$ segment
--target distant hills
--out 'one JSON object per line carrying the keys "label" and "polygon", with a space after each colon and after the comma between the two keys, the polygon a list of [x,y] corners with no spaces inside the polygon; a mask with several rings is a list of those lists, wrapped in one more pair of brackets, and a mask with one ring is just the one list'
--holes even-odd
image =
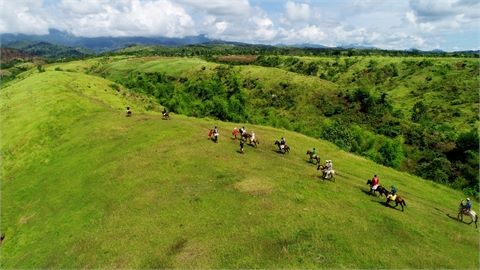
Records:
{"label": "distant hills", "polygon": [[[312,54],[323,53],[327,51],[334,54],[341,50],[345,50],[351,52],[356,51],[362,54],[372,51],[380,51],[389,55],[392,51],[395,55],[403,54],[404,52],[416,54],[445,54],[446,52],[437,49],[432,51],[423,51],[413,48],[405,50],[382,50],[371,45],[358,43],[341,45],[337,47],[330,47],[319,44],[306,43],[302,43],[290,45],[284,44],[269,45],[261,44],[252,44],[240,42],[219,40],[210,38],[205,35],[189,36],[180,38],[156,37],[79,37],[72,34],[54,29],[50,29],[48,34],[44,35],[33,35],[8,33],[0,34],[1,44],[1,48],[10,48],[19,50],[23,53],[29,55],[52,59],[65,59],[80,58],[85,56],[117,51],[137,45],[142,46],[161,46],[168,49],[169,48],[185,46],[198,46],[203,49],[212,48],[223,48],[223,53],[228,54],[228,48],[241,48],[246,49],[245,53],[251,54],[260,51],[275,53],[287,54],[294,50],[303,50],[307,53]],[[478,51],[462,51],[453,53],[473,54],[478,55],[480,52]],[[4,57],[0,57],[3,63],[7,61]]]}
{"label": "distant hills", "polygon": [[15,34],[8,33],[0,35],[3,46],[8,47],[19,42],[45,42],[57,45],[72,47],[79,47],[86,48],[96,53],[114,50],[126,47],[133,44],[146,45],[157,45],[176,46],[206,43],[212,41],[204,35],[183,37],[184,38],[152,37],[96,37],[92,38],[86,37],[79,37],[54,29],[50,29],[49,34],[45,35],[37,35]]}

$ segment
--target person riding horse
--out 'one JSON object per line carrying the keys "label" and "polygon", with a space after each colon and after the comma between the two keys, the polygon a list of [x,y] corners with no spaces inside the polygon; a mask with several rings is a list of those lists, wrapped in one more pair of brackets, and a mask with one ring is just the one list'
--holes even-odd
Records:
{"label": "person riding horse", "polygon": [[397,191],[397,190],[395,186],[393,184],[391,187],[390,193],[387,197],[387,201],[390,200],[395,201],[397,194],[396,195]]}
{"label": "person riding horse", "polygon": [[317,164],[320,164],[320,158],[318,156],[316,148],[312,148],[314,149],[311,151],[309,150],[308,149],[306,154],[309,155],[309,160],[312,164],[314,159],[315,161],[316,159]]}
{"label": "person riding horse", "polygon": [[280,149],[283,151],[285,147],[286,143],[286,139],[283,137],[282,136],[280,143]]}
{"label": "person riding horse", "polygon": [[331,172],[333,169],[333,162],[331,160],[327,160],[325,165],[324,174],[324,178],[328,178],[331,174]]}
{"label": "person riding horse", "polygon": [[128,108],[127,106],[126,111],[126,116],[129,117],[132,115],[132,112],[129,106]]}
{"label": "person riding horse", "polygon": [[239,129],[241,136],[242,134],[242,138],[243,136],[246,131],[245,127],[243,125],[241,129],[240,127],[240,131]]}
{"label": "person riding horse", "polygon": [[169,114],[165,107],[164,108],[162,112],[163,119],[168,119],[169,118]]}
{"label": "person riding horse", "polygon": [[[463,207],[463,211],[466,215],[467,214],[471,211],[471,207],[472,205],[470,199],[471,198],[467,198],[466,200],[466,204]],[[462,204],[463,206],[463,202],[462,200]]]}
{"label": "person riding horse", "polygon": [[213,130],[213,139],[215,143],[218,143],[218,136],[219,134],[217,126],[215,126]]}
{"label": "person riding horse", "polygon": [[378,179],[377,175],[373,175],[375,176],[372,178],[371,185],[370,193],[374,194],[373,193],[375,192],[379,185],[379,177]]}
{"label": "person riding horse", "polygon": [[234,127],[233,131],[232,129],[232,135],[233,135],[236,140],[237,138],[237,137],[240,133],[240,132],[237,127]]}

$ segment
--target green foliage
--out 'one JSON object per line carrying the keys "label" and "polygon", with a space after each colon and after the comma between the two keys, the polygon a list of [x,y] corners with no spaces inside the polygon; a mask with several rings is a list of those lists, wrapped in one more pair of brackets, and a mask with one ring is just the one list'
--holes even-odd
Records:
{"label": "green foliage", "polygon": [[[365,156],[382,164],[417,173],[432,180],[451,184],[460,188],[467,183],[462,189],[475,188],[478,177],[473,172],[475,157],[471,155],[470,161],[462,160],[458,156],[466,156],[466,150],[457,149],[457,136],[473,127],[478,121],[477,109],[480,96],[476,90],[479,64],[475,59],[439,58],[419,57],[397,58],[372,56],[366,57],[344,57],[341,51],[334,57],[317,57],[297,55],[270,54],[260,50],[255,63],[269,68],[254,66],[233,66],[206,62],[196,58],[155,58],[156,60],[137,58],[105,61],[92,71],[102,76],[113,78],[135,91],[151,94],[172,111],[198,117],[208,116],[229,121],[247,122],[285,128],[311,136],[330,140],[342,148]],[[235,51],[236,55],[246,55],[250,48]],[[208,53],[204,57],[214,60],[210,53],[219,51],[205,49]],[[435,168],[436,172],[422,173],[426,169]],[[151,78],[153,73],[158,73],[161,79]],[[230,48],[222,48],[222,52],[228,52]],[[140,81],[137,76],[149,78]],[[199,48],[187,48],[193,52]]]}

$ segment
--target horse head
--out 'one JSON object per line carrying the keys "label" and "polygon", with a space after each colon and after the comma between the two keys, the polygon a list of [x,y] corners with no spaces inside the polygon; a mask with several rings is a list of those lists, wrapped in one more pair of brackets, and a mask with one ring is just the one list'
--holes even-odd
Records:
{"label": "horse head", "polygon": [[369,179],[368,178],[366,184],[369,185],[373,184],[371,183],[373,182]]}

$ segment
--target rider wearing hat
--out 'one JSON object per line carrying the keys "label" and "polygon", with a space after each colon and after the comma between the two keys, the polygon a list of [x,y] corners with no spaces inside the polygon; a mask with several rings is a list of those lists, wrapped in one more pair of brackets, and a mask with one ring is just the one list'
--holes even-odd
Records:
{"label": "rider wearing hat", "polygon": [[395,200],[396,198],[396,196],[397,188],[393,185],[392,184],[390,193],[387,197],[387,199]]}

